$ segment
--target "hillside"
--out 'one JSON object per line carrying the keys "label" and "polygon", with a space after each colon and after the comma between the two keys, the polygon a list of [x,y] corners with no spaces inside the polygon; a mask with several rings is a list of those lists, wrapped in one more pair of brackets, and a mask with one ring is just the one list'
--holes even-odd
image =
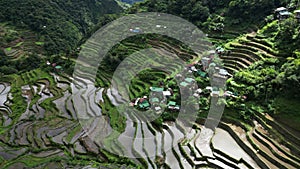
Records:
{"label": "hillside", "polygon": [[277,6],[285,6],[286,2],[278,0],[252,0],[248,1],[234,0],[227,0],[209,1],[201,0],[191,1],[179,0],[175,1],[161,0],[149,0],[142,3],[136,4],[128,11],[131,13],[142,11],[152,11],[163,12],[172,14],[183,17],[187,19],[195,24],[200,27],[212,31],[219,32],[223,30],[227,31],[238,30],[244,32],[254,29],[263,22],[265,17],[268,15],[270,15]]}
{"label": "hillside", "polygon": [[26,0],[22,1],[18,0],[4,0],[0,2],[0,18],[1,22],[7,22],[12,25],[19,28],[28,29],[38,34],[38,41],[44,42],[44,47],[47,52],[51,54],[55,53],[68,52],[72,51],[76,46],[77,48],[79,42],[91,29],[98,21],[99,18],[105,14],[118,13],[122,10],[114,0],[95,0],[79,1],[71,0],[73,1],[45,0]]}
{"label": "hillside", "polygon": [[[185,169],[204,168],[295,169],[300,168],[300,46],[300,24],[293,15],[280,21],[272,12],[278,7],[285,6],[292,12],[296,9],[296,0],[289,2],[278,0],[218,0],[214,1],[198,0],[148,0],[134,5],[122,13],[122,9],[112,0],[63,1],[53,0],[10,0],[1,0],[0,6],[0,168],[6,169],[13,168],[100,168],[115,169],[122,168]],[[208,52],[198,53],[176,38],[155,34],[138,34],[146,28],[142,23],[144,18],[137,18],[131,23],[116,22],[115,29],[104,30],[105,38],[89,38],[97,29],[127,13],[147,12],[156,11],[170,13],[187,19],[196,25],[208,35],[196,40],[199,49],[213,49]],[[104,44],[110,51],[103,59],[98,69],[95,82],[90,72],[97,70],[92,68],[104,48],[99,48]],[[122,36],[121,31],[127,31],[135,35],[119,42],[115,46],[113,35]],[[172,30],[169,25],[155,25],[150,21],[157,16],[147,18],[147,24],[158,30]],[[179,24],[171,26],[178,32],[185,32],[186,28]],[[87,57],[78,61],[74,72],[74,65],[79,54]],[[147,56],[142,50],[152,49],[152,57]],[[222,110],[220,123],[213,115],[219,116]],[[202,57],[210,61],[206,65]],[[222,87],[221,83],[226,83],[226,88]],[[175,55],[181,59],[174,60]]]}

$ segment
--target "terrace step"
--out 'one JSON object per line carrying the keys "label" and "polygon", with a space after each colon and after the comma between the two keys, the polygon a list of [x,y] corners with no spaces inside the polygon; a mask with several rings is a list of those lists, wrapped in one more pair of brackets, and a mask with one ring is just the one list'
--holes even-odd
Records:
{"label": "terrace step", "polygon": [[226,63],[226,61],[231,61],[239,63],[241,67],[242,66],[244,68],[250,67],[249,66],[253,63],[248,61],[248,60],[238,57],[232,56],[224,56],[219,58],[223,59]]}
{"label": "terrace step", "polygon": [[272,144],[268,141],[258,134],[257,133],[255,129],[253,133],[252,132],[253,137],[261,143],[266,147],[266,149],[270,150],[270,151],[274,156],[272,157],[277,158],[277,161],[281,163],[283,165],[289,168],[300,168],[300,165],[291,160],[281,152]]}

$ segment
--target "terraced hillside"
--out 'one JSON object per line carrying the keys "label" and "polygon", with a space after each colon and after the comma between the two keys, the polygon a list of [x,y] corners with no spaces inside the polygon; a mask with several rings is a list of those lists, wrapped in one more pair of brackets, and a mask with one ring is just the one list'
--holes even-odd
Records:
{"label": "terraced hillside", "polygon": [[228,69],[228,71],[235,72],[248,68],[251,64],[257,61],[266,59],[267,58],[272,58],[279,57],[278,53],[272,44],[265,40],[266,37],[263,37],[254,33],[255,34],[248,34],[226,44],[225,43],[225,47],[228,51],[223,55],[221,55],[222,60],[223,58],[224,67]]}
{"label": "terraced hillside", "polygon": [[[51,168],[56,165],[65,168],[81,168],[98,167],[117,168],[124,167],[135,168],[139,167],[146,168],[261,168],[300,168],[300,152],[299,139],[264,114],[258,114],[250,125],[242,123],[229,117],[224,116],[218,128],[214,131],[204,126],[205,119],[199,119],[190,126],[184,121],[164,122],[161,129],[156,123],[148,121],[148,117],[141,114],[118,112],[115,108],[124,103],[123,96],[115,86],[123,86],[123,81],[114,80],[118,85],[110,85],[110,76],[104,73],[97,76],[103,77],[100,84],[108,84],[108,87],[95,87],[90,78],[82,72],[75,72],[74,79],[62,74],[49,74],[40,70],[34,70],[12,78],[13,84],[4,83],[0,84],[1,125],[0,150],[1,148],[0,168],[20,168],[24,167],[37,168]],[[173,73],[178,71],[181,67],[174,67],[177,63],[171,63],[169,73],[157,70],[153,70],[152,74],[160,79],[147,82],[136,80],[129,90],[129,97],[134,98],[143,96],[149,87],[157,84],[159,80],[171,77]],[[193,59],[195,55],[180,49],[178,46],[150,41],[158,54],[173,53]],[[146,58],[140,57],[129,57],[128,63],[140,63]],[[81,120],[86,117],[90,117],[87,121]]]}
{"label": "terraced hillside", "polygon": [[10,59],[15,60],[19,58],[25,57],[33,53],[37,54],[41,54],[45,52],[42,46],[45,42],[39,42],[37,36],[37,34],[31,31],[17,28],[10,26],[6,23],[2,23],[1,25],[0,23],[0,34],[1,36],[0,41],[1,47],[1,51],[3,51],[6,56],[10,57]]}
{"label": "terraced hillside", "polygon": [[[99,149],[98,141],[94,142],[90,139],[100,135],[109,135],[112,131],[106,117],[101,115],[100,101],[109,102],[116,106],[122,102],[119,95],[112,89],[91,88],[79,95],[71,95],[68,89],[71,80],[54,75],[53,79],[41,79],[29,86],[23,88],[24,96],[29,105],[17,120],[12,120],[3,115],[2,122],[3,126],[7,126],[1,136],[2,161],[1,168],[27,166],[31,167],[56,165],[71,166],[77,163],[89,165],[89,160],[95,159],[88,154],[97,154],[96,161],[102,162],[109,161],[110,155],[102,149]],[[148,168],[157,168],[161,166],[171,168],[217,167],[226,168],[268,168],[298,168],[300,160],[294,154],[299,154],[297,142],[291,143],[287,141],[285,145],[279,144],[276,140],[269,137],[268,130],[275,130],[270,127],[275,126],[270,119],[270,124],[265,124],[261,117],[257,116],[253,126],[250,130],[238,121],[232,121],[222,122],[215,132],[211,143],[212,157],[202,156],[203,147],[199,138],[201,131],[208,130],[203,127],[203,121],[194,124],[194,128],[187,128],[181,123],[164,123],[162,130],[158,130],[150,122],[144,122],[141,118],[132,114],[127,117],[125,130],[117,138],[112,138],[113,142],[103,142],[106,148],[110,147],[119,153],[123,152],[131,157],[140,157],[132,160]],[[87,112],[99,114],[88,130],[81,127],[76,120],[78,116],[76,112],[80,108],[76,102],[81,96],[88,96],[89,100],[81,100],[88,102]],[[1,96],[6,97],[10,90],[7,84],[3,84]],[[2,105],[2,113],[10,115],[9,106]],[[46,102],[52,102],[56,105],[50,109],[45,107]],[[78,157],[78,161],[66,162],[72,157]],[[28,163],[25,161],[35,159],[35,163]],[[22,78],[27,79],[30,74],[25,74]],[[90,82],[82,78],[82,84]],[[87,155],[87,159],[81,159],[83,155]],[[285,129],[278,128],[279,132]],[[55,82],[50,86],[50,81]],[[58,112],[55,116],[53,112]]]}

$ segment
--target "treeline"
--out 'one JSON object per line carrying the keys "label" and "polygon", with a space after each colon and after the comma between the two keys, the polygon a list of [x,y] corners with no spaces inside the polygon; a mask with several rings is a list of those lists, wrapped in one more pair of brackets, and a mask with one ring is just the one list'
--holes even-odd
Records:
{"label": "treeline", "polygon": [[[223,23],[225,28],[228,27],[232,28],[238,26],[243,26],[243,28],[253,24],[256,25],[259,23],[263,22],[265,17],[273,12],[275,8],[282,5],[286,6],[287,2],[279,0],[216,0],[212,1],[202,0],[175,0],[177,1],[169,0],[148,0],[147,2],[135,4],[128,12],[133,13],[141,11],[161,12],[173,14],[187,19],[198,26],[203,28],[207,28],[214,25],[221,26]],[[217,29],[219,28],[211,28],[211,30]],[[221,24],[216,24],[216,22],[219,23]]]}
{"label": "treeline", "polygon": [[121,12],[121,9],[114,0],[87,0],[83,1],[71,0],[67,1],[53,0],[2,0],[0,3],[0,18],[1,22],[9,22],[15,26],[19,27],[28,28],[40,34],[40,41],[45,42],[44,46],[47,52],[51,54],[63,53],[69,52],[76,47],[77,47],[78,43],[85,34],[91,30],[92,26],[98,22],[98,18],[104,14]]}
{"label": "treeline", "polygon": [[19,59],[15,61],[11,60],[12,59],[0,53],[0,77],[4,75],[6,75],[18,73],[29,71],[40,67],[41,65],[41,60],[39,56],[35,54],[33,54],[25,58]]}

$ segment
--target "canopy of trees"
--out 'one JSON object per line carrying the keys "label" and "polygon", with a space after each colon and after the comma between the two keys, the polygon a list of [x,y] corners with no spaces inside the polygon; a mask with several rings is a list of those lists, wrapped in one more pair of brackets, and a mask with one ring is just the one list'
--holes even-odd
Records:
{"label": "canopy of trees", "polygon": [[121,11],[121,9],[114,0],[94,0],[78,1],[72,0],[66,1],[54,0],[48,1],[50,0],[2,0],[0,3],[0,21],[8,21],[16,26],[28,28],[39,33],[41,41],[44,41],[46,50],[50,53],[60,53],[69,51],[75,47],[81,39],[98,20],[98,18],[104,14],[111,13],[117,13]]}
{"label": "canopy of trees", "polygon": [[281,5],[286,5],[286,2],[278,0],[218,0],[214,1],[200,0],[175,0],[177,1],[169,0],[149,0],[145,2],[133,5],[129,12],[145,11],[155,11],[168,13],[183,17],[187,19],[192,22],[198,26],[202,26],[206,22],[210,15],[223,16],[225,17],[225,25],[230,26],[241,24],[245,25],[256,24],[262,22],[264,18],[268,15],[272,13],[275,8]]}

